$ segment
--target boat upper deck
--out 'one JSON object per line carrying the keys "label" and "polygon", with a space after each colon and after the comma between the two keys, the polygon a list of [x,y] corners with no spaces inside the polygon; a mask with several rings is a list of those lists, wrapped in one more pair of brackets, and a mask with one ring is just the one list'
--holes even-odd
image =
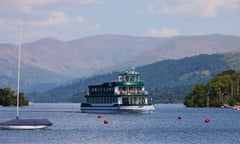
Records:
{"label": "boat upper deck", "polygon": [[144,86],[143,80],[142,82],[140,79],[140,74],[137,72],[136,72],[134,68],[131,68],[131,69],[124,72],[118,75],[118,80],[113,82],[106,82],[102,84],[98,85],[89,85],[89,88],[96,87],[107,87],[124,86]]}
{"label": "boat upper deck", "polygon": [[106,95],[104,96],[111,95],[109,96],[118,95],[139,95],[144,96],[148,95],[148,92],[146,91],[145,90],[143,81],[140,80],[140,75],[137,71],[136,73],[133,67],[132,69],[118,75],[118,80],[113,82],[106,82],[102,84],[98,85],[89,85],[89,92],[87,96],[99,96]]}

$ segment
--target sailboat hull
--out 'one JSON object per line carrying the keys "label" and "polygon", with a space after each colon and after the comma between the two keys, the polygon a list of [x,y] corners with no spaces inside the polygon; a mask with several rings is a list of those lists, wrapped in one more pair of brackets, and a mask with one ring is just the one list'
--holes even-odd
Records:
{"label": "sailboat hull", "polygon": [[31,126],[25,125],[27,126],[18,126],[10,125],[8,126],[0,126],[0,129],[13,130],[28,130],[43,129],[47,128],[49,127],[45,125]]}
{"label": "sailboat hull", "polygon": [[45,119],[16,119],[12,120],[3,122],[0,123],[0,129],[7,129],[11,130],[9,129],[22,130],[27,130],[42,129],[46,128],[52,125],[52,124],[49,120]]}

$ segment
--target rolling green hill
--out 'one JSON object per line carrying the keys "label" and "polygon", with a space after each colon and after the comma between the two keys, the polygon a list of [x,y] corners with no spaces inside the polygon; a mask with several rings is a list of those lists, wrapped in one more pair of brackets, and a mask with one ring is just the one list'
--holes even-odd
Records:
{"label": "rolling green hill", "polygon": [[[201,55],[190,57],[185,58],[178,60],[166,60],[162,61],[136,68],[136,71],[140,72],[142,80],[144,81],[146,89],[148,90],[150,95],[156,103],[174,103],[183,102],[185,97],[191,90],[195,84],[200,83],[205,84],[210,79],[219,73],[225,70],[231,69],[240,70],[235,66],[240,57],[236,56],[233,61],[232,53],[227,53],[225,54]],[[113,81],[117,79],[118,72],[113,72],[108,74],[96,76],[84,79],[78,79],[71,83],[64,86],[58,87],[44,93],[33,93],[26,96],[30,101],[41,102],[77,102],[84,101],[84,94],[87,90],[87,86],[90,84],[100,84],[107,81]],[[235,52],[234,55],[238,55]]]}

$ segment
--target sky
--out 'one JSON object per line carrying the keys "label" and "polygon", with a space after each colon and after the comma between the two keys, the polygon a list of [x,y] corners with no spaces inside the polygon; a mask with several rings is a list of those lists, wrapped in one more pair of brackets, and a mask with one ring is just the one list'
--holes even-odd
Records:
{"label": "sky", "polygon": [[240,0],[1,0],[0,9],[0,43],[16,43],[18,39],[19,28],[19,24],[22,23],[22,42],[30,42],[48,37],[52,37],[64,41],[72,40],[101,34],[112,34],[136,36],[164,37],[168,37],[186,35],[202,35],[213,34],[240,35]]}

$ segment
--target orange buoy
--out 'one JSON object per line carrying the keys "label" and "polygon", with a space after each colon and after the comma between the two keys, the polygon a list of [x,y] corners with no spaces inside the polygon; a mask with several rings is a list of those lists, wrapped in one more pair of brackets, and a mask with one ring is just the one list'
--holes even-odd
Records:
{"label": "orange buoy", "polygon": [[206,118],[205,121],[205,123],[209,123],[210,122],[210,118]]}
{"label": "orange buoy", "polygon": [[108,120],[104,120],[104,124],[108,124],[110,122]]}
{"label": "orange buoy", "polygon": [[98,115],[97,118],[100,119],[103,117],[100,115]]}
{"label": "orange buoy", "polygon": [[179,121],[180,120],[183,118],[180,116],[177,117]]}

